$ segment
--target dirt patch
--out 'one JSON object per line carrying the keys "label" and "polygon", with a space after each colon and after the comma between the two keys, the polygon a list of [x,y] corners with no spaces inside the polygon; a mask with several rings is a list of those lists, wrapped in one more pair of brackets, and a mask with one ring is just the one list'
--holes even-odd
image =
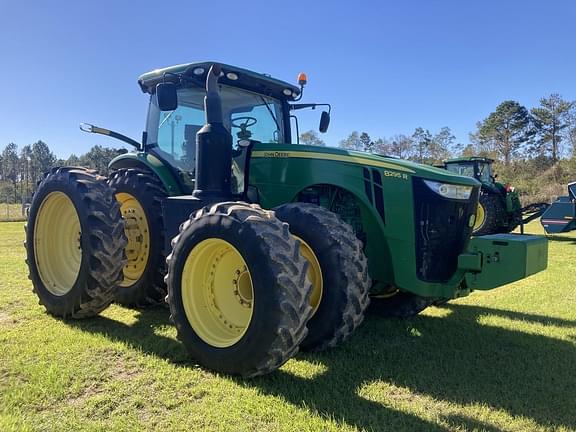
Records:
{"label": "dirt patch", "polygon": [[94,383],[84,388],[77,394],[69,396],[66,401],[68,405],[75,407],[79,407],[84,406],[87,401],[91,398],[100,394],[104,392],[104,390],[101,383]]}
{"label": "dirt patch", "polygon": [[95,355],[97,355],[100,359],[104,359],[108,366],[106,372],[107,377],[106,381],[118,380],[119,381],[129,381],[141,375],[142,371],[136,363],[135,358],[129,353],[118,351],[112,348],[106,348],[102,349],[98,349]]}
{"label": "dirt patch", "polygon": [[0,326],[7,327],[14,325],[18,323],[18,320],[7,313],[5,312],[1,312],[0,310]]}
{"label": "dirt patch", "polygon": [[129,381],[141,375],[141,370],[136,367],[136,366],[125,361],[120,360],[111,367],[110,373],[110,377],[115,380],[124,381]]}
{"label": "dirt patch", "polygon": [[109,383],[116,382],[128,382],[138,377],[142,374],[142,370],[136,365],[134,359],[125,353],[111,348],[104,348],[91,351],[90,357],[96,360],[99,364],[103,364],[103,373],[96,382],[97,377],[93,377],[80,391],[73,394],[66,398],[66,402],[71,406],[78,407],[82,407],[86,405],[90,399],[106,393],[110,391]]}
{"label": "dirt patch", "polygon": [[0,388],[10,385],[15,385],[17,386],[25,384],[27,381],[24,375],[19,373],[16,373],[5,368],[0,368]]}

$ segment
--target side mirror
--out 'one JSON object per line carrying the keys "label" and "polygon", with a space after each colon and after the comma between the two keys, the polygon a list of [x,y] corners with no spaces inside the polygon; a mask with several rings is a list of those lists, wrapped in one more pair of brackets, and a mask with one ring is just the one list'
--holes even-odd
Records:
{"label": "side mirror", "polygon": [[156,85],[156,94],[158,106],[162,111],[174,111],[178,106],[177,94],[176,85],[173,83],[167,82],[169,83],[160,83]]}
{"label": "side mirror", "polygon": [[320,122],[319,126],[319,130],[321,133],[325,133],[328,129],[330,122],[330,115],[328,112],[324,111],[321,114]]}

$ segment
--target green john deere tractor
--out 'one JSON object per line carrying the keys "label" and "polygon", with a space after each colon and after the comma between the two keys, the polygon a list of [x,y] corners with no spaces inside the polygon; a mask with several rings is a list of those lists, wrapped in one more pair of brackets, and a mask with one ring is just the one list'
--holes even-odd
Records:
{"label": "green john deere tractor", "polygon": [[444,168],[451,172],[475,178],[481,183],[480,195],[475,224],[473,230],[473,235],[482,235],[498,233],[509,233],[522,223],[523,211],[518,194],[513,187],[497,182],[492,170],[493,159],[482,157],[461,157],[444,161]]}
{"label": "green john deere tractor", "polygon": [[[547,264],[547,244],[545,238],[526,236],[496,236],[471,239],[480,185],[475,179],[401,160],[332,148],[292,144],[292,135],[298,140],[297,111],[322,105],[299,103],[306,78],[301,74],[298,87],[242,68],[203,62],[176,66],[147,73],[139,78],[140,87],[150,98],[146,129],[141,143],[109,130],[86,124],[82,129],[120,139],[134,146],[136,151],[118,156],[109,164],[113,174],[107,179],[87,168],[61,167],[48,172],[35,193],[27,227],[27,260],[35,292],[49,313],[68,319],[94,316],[114,302],[141,307],[167,300],[179,338],[196,362],[219,372],[251,376],[267,373],[279,367],[299,350],[322,350],[340,345],[361,324],[369,300],[382,315],[412,316],[437,300],[465,296],[473,290],[492,289],[543,270]],[[320,130],[325,131],[330,120],[328,104],[328,110],[321,113]]]}

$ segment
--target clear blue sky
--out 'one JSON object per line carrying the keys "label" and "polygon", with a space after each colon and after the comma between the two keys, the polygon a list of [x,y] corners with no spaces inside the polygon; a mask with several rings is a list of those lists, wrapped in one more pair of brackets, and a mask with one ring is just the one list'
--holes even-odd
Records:
{"label": "clear blue sky", "polygon": [[514,99],[531,108],[542,97],[556,91],[571,100],[576,98],[576,1],[395,1],[289,2],[261,1],[176,1],[153,1],[45,2],[3,1],[0,6],[0,81],[3,85],[0,107],[0,148],[12,141],[21,146],[43,138],[61,158],[72,152],[82,153],[94,144],[117,145],[103,137],[81,133],[77,124],[88,121],[140,139],[148,100],[135,83],[141,73],[160,67],[197,60],[215,60],[261,71],[292,82],[300,71],[308,72],[309,82],[304,101],[329,102],[333,105],[332,126],[323,138],[332,146],[354,129],[367,132],[373,137],[410,134],[417,125],[435,131],[444,125],[452,128],[460,142],[466,142],[470,131],[504,99]]}

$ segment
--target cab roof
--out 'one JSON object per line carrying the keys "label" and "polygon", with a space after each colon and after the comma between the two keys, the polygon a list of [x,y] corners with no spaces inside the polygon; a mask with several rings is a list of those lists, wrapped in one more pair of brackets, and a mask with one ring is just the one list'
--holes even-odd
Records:
{"label": "cab roof", "polygon": [[478,156],[472,156],[470,157],[463,157],[447,159],[443,161],[444,164],[453,163],[468,162],[472,162],[476,161],[480,162],[493,163],[494,159]]}
{"label": "cab roof", "polygon": [[[293,100],[300,95],[300,88],[292,84],[274,78],[266,74],[262,74],[235,66],[219,63],[222,68],[222,74],[218,83],[241,88],[261,94],[281,99]],[[188,82],[201,86],[205,85],[206,76],[211,66],[218,62],[208,61],[181,64],[151,71],[142,75],[138,78],[138,82],[143,92],[152,94],[155,93],[156,84],[167,81],[174,82],[179,82],[183,79]]]}

